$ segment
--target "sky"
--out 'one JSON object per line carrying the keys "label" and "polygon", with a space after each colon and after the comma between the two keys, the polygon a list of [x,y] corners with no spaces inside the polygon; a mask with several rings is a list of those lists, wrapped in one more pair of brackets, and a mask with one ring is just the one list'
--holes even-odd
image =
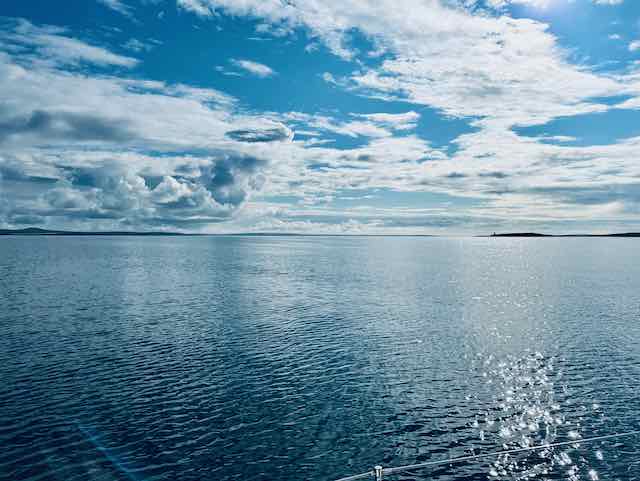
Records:
{"label": "sky", "polygon": [[266,232],[329,234],[417,234],[466,235],[513,231],[556,233],[640,231],[640,3],[635,0],[67,0],[63,1],[3,0],[0,4],[0,227],[217,233]]}

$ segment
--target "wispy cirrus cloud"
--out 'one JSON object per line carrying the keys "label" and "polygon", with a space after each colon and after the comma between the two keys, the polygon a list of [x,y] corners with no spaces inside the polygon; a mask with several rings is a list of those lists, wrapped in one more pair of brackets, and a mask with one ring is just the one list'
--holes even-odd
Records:
{"label": "wispy cirrus cloud", "polygon": [[140,40],[135,38],[130,38],[127,42],[123,44],[123,47],[133,52],[137,53],[144,52],[149,52],[163,43],[159,41],[154,39],[149,39],[145,41]]}
{"label": "wispy cirrus cloud", "polygon": [[100,66],[115,66],[129,68],[134,67],[139,61],[134,58],[116,54],[102,47],[90,44],[72,37],[65,28],[50,26],[37,26],[23,19],[9,19],[2,22],[0,33],[0,38],[5,45],[5,50],[12,52],[20,52],[21,60],[52,66],[76,65],[84,63]]}
{"label": "wispy cirrus cloud", "polygon": [[133,8],[121,0],[97,0],[97,2],[112,10],[117,12],[125,16],[129,17],[133,17]]}

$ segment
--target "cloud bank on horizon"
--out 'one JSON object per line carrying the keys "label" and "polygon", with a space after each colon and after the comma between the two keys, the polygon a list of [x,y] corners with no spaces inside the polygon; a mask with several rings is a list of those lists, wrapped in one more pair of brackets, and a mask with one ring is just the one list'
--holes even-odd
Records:
{"label": "cloud bank on horizon", "polygon": [[484,233],[497,230],[539,230],[547,232],[640,231],[640,4],[627,0],[150,0],[69,0],[63,7],[27,0],[0,5],[0,226],[93,230],[174,230],[204,232],[399,233]]}

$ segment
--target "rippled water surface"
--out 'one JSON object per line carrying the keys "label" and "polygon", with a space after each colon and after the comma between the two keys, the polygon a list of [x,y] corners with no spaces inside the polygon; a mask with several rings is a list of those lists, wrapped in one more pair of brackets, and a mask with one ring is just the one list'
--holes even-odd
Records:
{"label": "rippled water surface", "polygon": [[579,443],[581,438],[637,429],[640,424],[640,243],[634,239],[491,239],[283,237],[95,238],[9,237],[0,240],[0,480],[271,480],[328,480],[368,470],[375,464],[392,466],[555,441],[576,440],[573,446],[409,473],[389,479],[460,480],[633,480],[640,479],[640,436],[588,445]]}

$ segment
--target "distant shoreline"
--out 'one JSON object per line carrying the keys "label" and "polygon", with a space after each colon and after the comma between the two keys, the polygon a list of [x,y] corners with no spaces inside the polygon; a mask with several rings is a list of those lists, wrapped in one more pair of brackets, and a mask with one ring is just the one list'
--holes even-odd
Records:
{"label": "distant shoreline", "polygon": [[526,232],[528,233],[508,233],[494,234],[486,236],[479,236],[482,237],[526,237],[541,238],[552,237],[556,238],[559,237],[563,238],[570,237],[640,237],[640,232],[619,233],[605,234],[550,234],[532,233]]}
{"label": "distant shoreline", "polygon": [[[272,237],[448,237],[444,236],[422,234],[314,234],[292,233],[246,233],[208,234],[153,231],[149,232],[129,231],[74,231],[52,230],[37,228],[28,228],[24,229],[0,229],[0,236],[112,236],[171,237],[216,236]],[[496,238],[557,238],[580,237],[640,237],[640,232],[617,233],[607,234],[546,234],[531,232],[518,232],[514,233],[497,233],[485,235],[455,236],[459,237]]]}

